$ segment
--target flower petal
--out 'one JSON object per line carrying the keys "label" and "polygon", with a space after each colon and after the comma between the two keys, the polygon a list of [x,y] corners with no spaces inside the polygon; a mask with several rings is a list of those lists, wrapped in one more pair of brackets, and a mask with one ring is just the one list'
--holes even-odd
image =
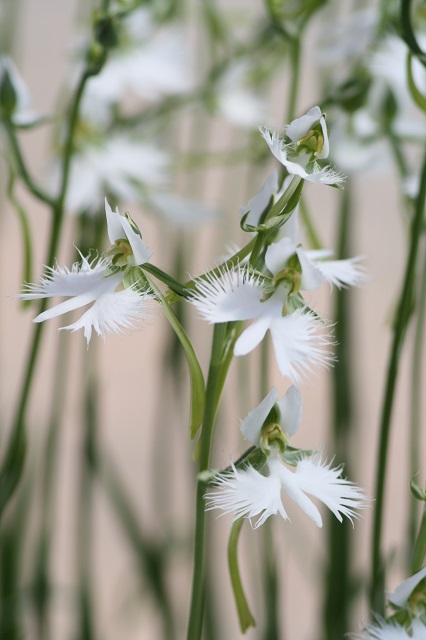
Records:
{"label": "flower petal", "polygon": [[277,391],[276,387],[273,387],[266,397],[261,402],[255,409],[251,410],[248,414],[240,423],[240,427],[243,437],[253,445],[258,446],[262,427],[267,417],[274,405],[277,399]]}
{"label": "flower petal", "polygon": [[321,325],[312,312],[307,312],[302,309],[284,317],[272,319],[270,327],[277,362],[281,373],[296,383],[305,375],[312,372],[312,366],[327,367],[333,359],[332,353],[324,348],[331,344],[330,334],[319,334]]}
{"label": "flower petal", "polygon": [[117,212],[120,216],[123,229],[132,249],[135,262],[136,265],[139,265],[149,261],[152,253],[148,247],[144,244],[140,235],[133,230],[129,222],[125,217],[120,215],[117,208]]}
{"label": "flower petal", "polygon": [[265,263],[270,272],[275,275],[282,271],[290,258],[290,257],[296,253],[296,246],[292,240],[288,237],[283,237],[278,242],[272,243],[268,246],[265,255]]}
{"label": "flower petal", "polygon": [[237,470],[233,465],[232,471],[218,476],[215,482],[216,490],[206,495],[207,510],[220,509],[227,513],[234,513],[234,521],[241,517],[251,518],[260,515],[253,528],[258,528],[272,515],[279,513],[286,521],[288,518],[281,500],[281,490],[280,479],[276,476],[272,475],[265,477],[249,465],[244,471]]}
{"label": "flower petal", "polygon": [[212,273],[205,279],[196,280],[196,290],[191,301],[205,319],[212,323],[218,323],[251,319],[259,317],[263,312],[263,305],[260,301],[263,294],[263,290],[259,280],[242,267],[235,270],[229,269],[223,269],[218,277]]}
{"label": "flower petal", "polygon": [[351,482],[341,477],[342,473],[342,467],[331,468],[331,463],[327,463],[322,460],[319,453],[311,458],[305,458],[298,463],[295,474],[297,484],[300,489],[322,501],[333,513],[341,523],[343,519],[342,516],[348,517],[353,524],[353,518],[359,517],[355,510],[364,509],[367,505],[367,499],[362,489],[358,487]]}
{"label": "flower petal", "polygon": [[265,316],[256,320],[247,328],[243,332],[236,341],[234,348],[234,355],[239,356],[246,355],[258,346],[265,336],[266,332],[270,327],[271,321],[269,317]]}
{"label": "flower petal", "polygon": [[270,202],[271,198],[278,190],[278,171],[274,170],[272,174],[267,179],[261,189],[249,202],[246,206],[240,207],[240,211],[243,216],[248,213],[246,221],[249,224],[255,226],[259,225],[261,216]]}
{"label": "flower petal", "polygon": [[319,106],[315,106],[302,116],[294,120],[288,125],[285,128],[285,133],[293,142],[297,142],[301,138],[307,135],[312,128],[321,121],[322,113]]}
{"label": "flower petal", "polygon": [[315,261],[315,266],[323,275],[326,280],[332,285],[334,285],[339,288],[344,288],[348,286],[359,286],[368,281],[369,277],[366,273],[364,268],[358,263],[363,259],[361,255],[357,257],[341,260]]}
{"label": "flower petal", "polygon": [[270,469],[271,475],[279,478],[281,485],[291,499],[309,516],[316,526],[320,528],[322,527],[322,518],[317,508],[312,501],[308,498],[300,487],[295,473],[286,468],[277,458],[272,457],[267,463]]}
{"label": "flower petal", "polygon": [[412,592],[423,579],[426,578],[426,566],[419,571],[401,583],[394,592],[388,594],[388,600],[394,605],[401,608],[405,608],[408,602],[408,600]]}
{"label": "flower petal", "polygon": [[425,628],[423,624],[419,627],[415,619],[412,626],[413,632],[419,629],[418,635],[414,634],[410,636],[405,628],[394,622],[386,622],[382,619],[378,618],[376,623],[367,625],[363,633],[359,634],[350,634],[349,637],[353,640],[422,640],[425,638],[424,634]]}
{"label": "flower petal", "polygon": [[282,430],[290,437],[296,433],[300,423],[302,414],[302,401],[300,391],[296,386],[292,385],[283,397],[276,402],[280,412],[280,425]]}
{"label": "flower petal", "polygon": [[80,317],[77,321],[70,325],[60,328],[74,331],[83,328],[88,345],[92,335],[92,328],[104,339],[108,333],[120,334],[124,331],[129,330],[136,329],[140,320],[149,316],[146,310],[147,301],[152,297],[148,295],[142,295],[131,289],[125,289],[118,292],[107,292],[97,298],[93,306]]}

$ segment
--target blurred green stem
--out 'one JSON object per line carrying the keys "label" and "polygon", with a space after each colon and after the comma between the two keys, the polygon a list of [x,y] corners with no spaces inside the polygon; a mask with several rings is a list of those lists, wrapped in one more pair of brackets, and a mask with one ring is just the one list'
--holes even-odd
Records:
{"label": "blurred green stem", "polygon": [[[411,397],[410,407],[411,411],[410,422],[410,479],[420,472],[420,448],[421,403],[423,392],[423,382],[422,367],[424,351],[424,338],[426,311],[426,246],[423,242],[423,258],[424,262],[420,285],[418,292],[417,317],[416,318],[412,357],[411,383],[410,387]],[[418,501],[411,497],[410,502],[408,539],[408,555],[410,559],[416,536],[418,523]]]}
{"label": "blurred green stem", "polygon": [[[333,448],[338,463],[345,462],[345,473],[349,474],[353,453],[351,445],[351,433],[354,425],[351,372],[353,361],[351,351],[351,318],[350,291],[341,288],[335,295],[335,327],[336,345],[335,350],[336,360],[332,370],[333,378],[333,415],[332,430]],[[350,626],[349,614],[350,606],[350,527],[347,522],[340,523],[334,518],[329,518],[328,527],[328,566],[326,570],[324,612],[324,640],[341,640]],[[346,184],[342,195],[336,255],[337,259],[345,259],[350,253],[350,239],[352,235],[351,220],[351,195],[350,184]]]}
{"label": "blurred green stem", "polygon": [[381,548],[382,538],[382,527],[384,504],[385,482],[390,430],[395,391],[399,367],[399,360],[412,310],[415,285],[415,272],[417,260],[418,247],[424,222],[424,214],[426,195],[426,149],[425,151],[421,173],[419,193],[416,202],[414,215],[411,225],[410,241],[403,283],[400,295],[396,318],[394,323],[392,344],[389,359],[381,416],[379,442],[377,456],[374,522],[371,551],[372,555],[372,566],[370,604],[371,609],[380,615],[384,614],[384,561]]}
{"label": "blurred green stem", "polygon": [[413,574],[419,571],[423,568],[426,558],[426,504],[424,502],[421,522],[419,531],[414,549],[412,565],[411,569],[411,573]]}

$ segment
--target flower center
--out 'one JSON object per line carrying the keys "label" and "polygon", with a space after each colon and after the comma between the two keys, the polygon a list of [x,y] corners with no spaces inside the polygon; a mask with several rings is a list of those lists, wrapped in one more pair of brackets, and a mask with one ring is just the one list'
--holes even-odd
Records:
{"label": "flower center", "polygon": [[133,254],[130,244],[127,239],[118,239],[114,244],[105,254],[109,259],[114,266],[122,267],[127,266],[129,259]]}
{"label": "flower center", "polygon": [[322,131],[321,125],[317,125],[317,126],[310,130],[308,134],[298,139],[297,144],[298,151],[299,153],[302,149],[308,152],[311,157],[317,157],[320,155],[324,145],[324,139]]}

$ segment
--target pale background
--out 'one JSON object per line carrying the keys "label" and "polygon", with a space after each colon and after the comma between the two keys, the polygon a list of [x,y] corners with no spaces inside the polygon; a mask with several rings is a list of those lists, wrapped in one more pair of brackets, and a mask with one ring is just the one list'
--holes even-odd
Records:
{"label": "pale background", "polygon": [[[374,466],[380,409],[390,341],[389,319],[401,281],[406,245],[406,232],[399,212],[400,196],[394,173],[390,170],[357,176],[354,186],[357,200],[353,252],[365,255],[371,282],[353,294],[354,349],[357,395],[357,435],[353,443],[363,467],[352,471],[352,478],[372,496],[374,489]],[[136,507],[146,534],[161,535],[167,525],[152,491],[151,461],[158,393],[164,406],[169,400],[157,373],[167,325],[158,313],[142,332],[98,342],[102,391],[100,437],[103,448],[112,455]],[[103,640],[154,640],[159,629],[150,597],[136,598],[140,586],[131,555],[101,490],[96,503],[95,553],[96,615],[99,637]],[[51,0],[21,0],[13,48],[21,71],[32,92],[34,107],[41,113],[51,112],[70,67],[68,60],[77,3]],[[292,524],[274,521],[274,538],[280,545],[283,626],[287,637],[296,640],[315,640],[320,612],[319,584],[315,569],[323,560],[325,535],[301,514],[291,511]],[[14,296],[21,286],[21,247],[17,217],[3,199],[0,242],[1,314],[0,348],[2,356],[0,414],[4,425],[0,448],[4,450],[7,430],[14,410],[31,333],[34,310],[21,310]],[[65,589],[74,585],[77,481],[81,435],[80,388],[85,347],[81,332],[68,336],[72,353],[64,415],[57,491],[56,536],[54,551],[55,582]],[[392,429],[385,518],[386,550],[402,552],[408,501],[409,352],[408,344],[401,365]],[[204,200],[225,210],[229,219],[209,225],[189,239],[195,255],[187,266],[192,275],[212,265],[219,239],[237,238],[239,226],[238,204],[243,204],[261,185],[265,175],[259,175],[249,192],[237,170],[225,179],[220,171],[213,171],[202,195]],[[170,437],[173,449],[173,467],[163,478],[163,492],[170,497],[174,525],[183,536],[192,530],[193,471],[186,427],[188,407],[184,398],[185,416],[171,409]],[[29,412],[30,439],[28,460],[31,473],[37,474],[37,460],[46,426],[53,379],[57,336],[54,322],[45,329],[44,342]],[[330,373],[323,373],[302,386],[304,410],[301,432],[295,440],[295,446],[323,446],[329,458],[334,452],[327,448]],[[240,638],[226,566],[226,546],[230,520],[211,517],[217,599],[220,606],[224,640]],[[237,368],[234,363],[226,394],[225,409],[217,431],[212,466],[225,465],[243,450],[235,402]],[[334,190],[308,185],[311,207],[326,246],[333,246],[337,202]],[[263,533],[243,528],[241,558],[249,549],[255,563],[243,577],[252,608],[261,625],[260,564],[256,560],[256,551],[263,542]],[[34,245],[34,278],[41,272],[49,223],[45,210],[22,191],[21,198],[30,213]],[[22,136],[24,149],[36,176],[45,173],[49,149],[49,127]],[[185,628],[190,586],[190,571],[184,553],[177,555],[171,578],[175,589],[175,606]],[[154,250],[154,263],[167,266],[164,235],[171,233],[150,217],[133,212],[148,245]],[[364,518],[354,524],[360,568],[367,567],[373,511],[367,509]],[[62,595],[56,602],[55,639],[71,638],[73,619],[71,599]],[[205,368],[208,356],[209,330],[194,316],[190,332]],[[306,53],[299,112],[315,100],[315,84],[312,80],[312,61]],[[68,219],[58,260],[67,263],[73,243],[73,221]],[[216,122],[213,138],[218,149],[227,143],[227,128]],[[316,305],[323,313],[331,312],[331,295],[325,286]],[[283,393],[288,385],[274,370],[271,379]],[[398,554],[389,587],[394,587],[400,578]],[[279,103],[271,108],[271,117],[279,118],[283,108]],[[276,91],[278,101],[285,92],[286,78]],[[29,564],[34,551],[30,540],[26,551]],[[37,524],[37,499],[30,504]],[[257,630],[250,630],[246,638],[254,640]]]}

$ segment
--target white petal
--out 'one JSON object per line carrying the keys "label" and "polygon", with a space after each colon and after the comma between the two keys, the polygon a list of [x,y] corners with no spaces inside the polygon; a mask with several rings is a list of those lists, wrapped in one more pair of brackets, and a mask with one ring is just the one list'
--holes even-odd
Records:
{"label": "white petal", "polygon": [[316,106],[309,110],[306,114],[294,120],[288,125],[285,128],[285,133],[293,142],[297,142],[301,138],[307,135],[312,128],[321,121],[322,113],[320,107]]}
{"label": "white petal", "polygon": [[122,226],[132,249],[135,262],[136,265],[139,265],[148,262],[152,254],[148,247],[144,244],[142,240],[140,235],[135,232],[128,221],[125,217],[120,215],[121,221]]}
{"label": "white petal", "polygon": [[240,427],[242,434],[247,441],[256,446],[260,445],[259,444],[261,429],[265,421],[277,399],[277,391],[276,387],[273,387],[266,397],[261,402],[255,409],[251,410],[245,418],[241,420]]}
{"label": "white petal", "polygon": [[234,466],[231,472],[218,476],[215,483],[217,488],[214,492],[206,494],[207,510],[220,509],[227,513],[234,513],[234,521],[243,516],[249,518],[259,516],[254,528],[261,526],[270,515],[280,514],[284,520],[288,519],[281,500],[281,487],[279,477],[272,475],[265,477],[249,465],[245,471],[239,471]]}
{"label": "white petal", "polygon": [[237,340],[234,347],[234,355],[239,356],[246,355],[258,346],[263,339],[267,331],[270,327],[271,321],[267,315],[256,320],[247,328],[243,332]]}
{"label": "white petal", "polygon": [[330,334],[320,334],[321,324],[315,317],[313,313],[306,312],[302,309],[284,317],[272,319],[270,328],[276,357],[280,371],[283,375],[288,376],[295,384],[304,376],[312,371],[312,366],[328,366],[333,358],[331,353],[324,348],[331,344]]}
{"label": "white petal", "polygon": [[279,136],[278,132],[270,129],[264,126],[260,126],[259,130],[262,136],[265,140],[274,156],[276,157],[279,162],[283,163],[286,158],[287,153],[286,148],[287,146],[283,139]]}
{"label": "white petal", "polygon": [[[336,171],[329,165],[317,171],[310,174],[305,172],[304,179],[312,182],[330,185],[336,185],[343,184],[346,179],[344,175]],[[298,172],[297,175],[301,175]]]}
{"label": "white petal", "polygon": [[108,292],[100,296],[92,307],[87,311],[74,323],[62,328],[73,331],[83,328],[88,345],[92,334],[92,327],[104,340],[107,333],[121,334],[123,331],[136,329],[140,320],[149,316],[148,315],[146,308],[150,296],[142,295],[131,289],[127,289],[117,292]]}
{"label": "white petal", "polygon": [[302,413],[302,401],[300,392],[296,386],[292,385],[283,397],[276,402],[280,411],[280,424],[281,428],[289,437],[295,434],[300,424]]}
{"label": "white petal", "polygon": [[117,240],[124,239],[126,238],[121,221],[121,217],[118,211],[114,212],[111,208],[106,198],[105,199],[105,209],[107,221],[108,236],[111,244],[113,245]]}
{"label": "white petal", "polygon": [[293,501],[309,516],[316,526],[322,527],[322,518],[317,508],[312,501],[308,498],[300,487],[295,473],[286,468],[277,458],[271,458],[267,463],[271,471],[271,476],[273,475],[279,478],[282,487]]}
{"label": "white petal", "polygon": [[393,604],[401,608],[405,608],[408,602],[409,597],[413,591],[417,586],[426,576],[426,565],[425,567],[401,583],[394,592],[388,594],[388,600]]}
{"label": "white petal", "polygon": [[264,212],[270,201],[272,196],[278,191],[278,171],[274,170],[272,174],[267,179],[261,189],[249,202],[245,207],[240,207],[240,211],[242,215],[249,213],[247,217],[246,222],[251,225],[256,226],[260,223],[260,218],[263,212]]}
{"label": "white petal", "polygon": [[323,275],[326,280],[332,285],[334,285],[339,288],[344,288],[348,286],[359,286],[369,280],[369,278],[364,269],[359,263],[363,258],[360,256],[352,259],[320,261],[315,262],[316,267]]}
{"label": "white petal", "polygon": [[300,489],[322,501],[333,513],[341,523],[343,519],[342,516],[348,517],[353,524],[353,518],[359,517],[355,510],[364,509],[367,505],[367,500],[362,489],[342,477],[342,467],[332,468],[330,463],[323,462],[320,455],[316,455],[311,458],[306,458],[298,463],[295,474],[297,484]]}
{"label": "white petal", "polygon": [[258,279],[242,267],[235,270],[224,269],[219,276],[211,274],[205,279],[199,279],[196,283],[196,290],[191,301],[205,319],[212,323],[218,323],[251,319],[259,317],[263,312],[263,305],[260,301],[263,294],[263,290]]}
{"label": "white petal", "polygon": [[420,628],[417,624],[417,621],[414,621],[412,626],[413,630],[420,629],[419,635],[409,636],[408,631],[397,623],[391,622],[386,622],[379,618],[376,623],[367,625],[363,633],[359,634],[350,634],[350,639],[355,640],[425,640],[426,636],[424,633],[425,628],[422,622]]}
{"label": "white petal", "polygon": [[300,248],[298,248],[297,253],[302,270],[302,277],[300,286],[302,290],[311,291],[317,289],[324,282],[324,277],[320,269],[312,262],[308,258],[304,250]]}
{"label": "white petal", "polygon": [[265,255],[265,263],[270,272],[275,275],[282,271],[287,263],[290,257],[296,253],[296,247],[293,241],[288,237],[283,237],[278,242],[272,243],[268,246]]}
{"label": "white petal", "polygon": [[325,117],[323,114],[320,119],[321,129],[322,129],[323,141],[323,145],[320,153],[317,155],[318,159],[325,159],[328,157],[329,153],[329,139],[326,124]]}
{"label": "white petal", "polygon": [[71,269],[65,266],[45,267],[45,272],[42,276],[39,284],[25,284],[23,293],[16,296],[27,300],[38,299],[56,296],[75,296],[86,293],[96,287],[103,282],[107,264],[102,258],[94,265],[86,258],[82,257],[82,264],[76,263],[72,265]]}

